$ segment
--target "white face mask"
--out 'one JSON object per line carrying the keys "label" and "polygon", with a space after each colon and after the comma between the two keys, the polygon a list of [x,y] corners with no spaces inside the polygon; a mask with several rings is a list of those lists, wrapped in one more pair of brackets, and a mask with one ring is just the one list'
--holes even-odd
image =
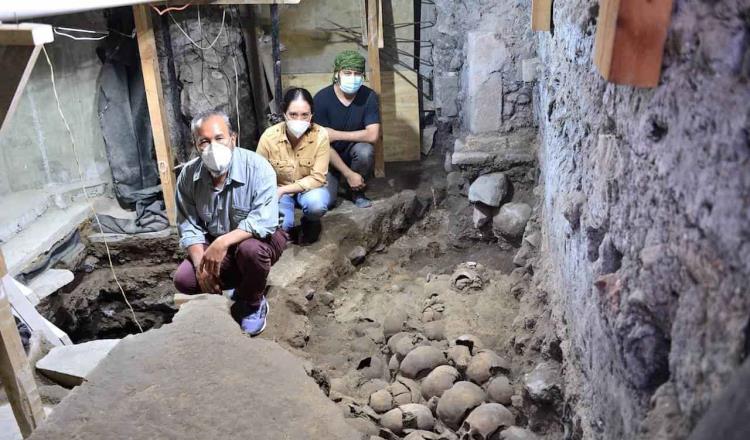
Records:
{"label": "white face mask", "polygon": [[212,175],[212,176],[217,177],[227,172],[232,158],[232,149],[218,142],[212,142],[209,146],[204,149],[201,154],[201,158],[204,164]]}
{"label": "white face mask", "polygon": [[362,75],[356,75],[346,76],[339,73],[339,85],[342,91],[347,94],[351,95],[356,93],[361,88],[364,79]]}
{"label": "white face mask", "polygon": [[299,138],[309,129],[310,125],[310,121],[300,120],[287,120],[286,125],[287,129],[293,134],[295,138]]}

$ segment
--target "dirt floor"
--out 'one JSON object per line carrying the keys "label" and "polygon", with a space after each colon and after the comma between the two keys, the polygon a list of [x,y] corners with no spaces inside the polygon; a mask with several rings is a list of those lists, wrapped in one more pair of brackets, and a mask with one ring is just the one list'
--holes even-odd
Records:
{"label": "dirt floor", "polygon": [[[567,426],[559,393],[552,399],[532,399],[526,391],[525,375],[542,362],[551,362],[559,369],[560,349],[546,311],[546,296],[534,285],[537,246],[529,235],[539,223],[534,215],[522,241],[500,243],[485,231],[474,229],[469,221],[471,208],[465,198],[456,194],[442,199],[432,198],[437,205],[421,212],[424,216],[390,244],[376,242],[353,261],[338,255],[330,264],[343,260],[356,268],[329,272],[342,274],[320,286],[301,281],[270,292],[271,310],[269,328],[262,337],[276,341],[312,364],[316,381],[349,418],[349,423],[366,435],[384,435],[368,405],[371,394],[404,380],[398,364],[405,358],[393,340],[410,340],[410,348],[429,345],[447,353],[469,334],[474,343],[471,354],[476,355],[480,348],[494,352],[502,361],[502,376],[506,378],[509,389],[504,405],[512,411],[515,426],[527,426],[542,438],[561,438],[564,432],[575,432],[575,427]],[[43,302],[41,310],[76,341],[121,337],[138,331],[108,266],[102,244],[90,244],[88,255],[63,295],[53,295]],[[129,240],[111,245],[117,276],[145,330],[171,322],[175,310],[171,275],[182,257],[173,236],[149,241]],[[533,206],[532,188],[517,188],[517,194]],[[297,260],[302,254],[295,248],[285,251]],[[429,405],[428,398],[418,397],[411,402]],[[459,369],[463,380],[469,380],[465,365]],[[490,383],[473,380],[487,389]],[[322,242],[321,250],[331,248]]]}

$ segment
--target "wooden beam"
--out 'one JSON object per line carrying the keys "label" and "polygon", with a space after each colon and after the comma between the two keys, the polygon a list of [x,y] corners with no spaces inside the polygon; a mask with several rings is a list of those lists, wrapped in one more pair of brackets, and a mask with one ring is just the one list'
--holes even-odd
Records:
{"label": "wooden beam", "polygon": [[[379,99],[379,104],[382,99],[381,73],[380,69],[379,46],[379,4],[381,0],[368,0],[367,9],[368,37],[368,60],[370,68],[369,80],[371,87],[378,95]],[[383,140],[383,125],[381,122],[381,131],[380,136],[375,146],[375,177],[383,177],[385,174]]]}
{"label": "wooden beam", "polygon": [[28,437],[32,432],[43,420],[45,416],[40,397],[34,379],[31,367],[26,356],[5,291],[4,284],[9,277],[2,252],[0,249],[0,380],[3,384],[19,428],[24,438]]}
{"label": "wooden beam", "polygon": [[168,218],[171,225],[176,225],[175,188],[175,178],[173,170],[174,162],[167,123],[158,58],[156,47],[150,5],[141,4],[133,6],[134,15],[143,76],[158,167],[165,204]]}
{"label": "wooden beam", "polygon": [[594,63],[603,77],[611,82],[641,87],[655,87],[658,83],[661,71],[662,58],[674,0],[601,0],[594,49]]}
{"label": "wooden beam", "polygon": [[552,0],[532,0],[532,10],[531,25],[533,31],[551,31],[552,15]]}
{"label": "wooden beam", "polygon": [[52,42],[54,39],[52,26],[44,24],[26,23],[18,24],[0,24],[0,45],[11,46],[36,46]]}
{"label": "wooden beam", "polygon": [[17,46],[0,46],[0,63],[3,67],[3,80],[0,84],[0,135],[7,126],[20,100],[22,93],[32,71],[42,46]]}

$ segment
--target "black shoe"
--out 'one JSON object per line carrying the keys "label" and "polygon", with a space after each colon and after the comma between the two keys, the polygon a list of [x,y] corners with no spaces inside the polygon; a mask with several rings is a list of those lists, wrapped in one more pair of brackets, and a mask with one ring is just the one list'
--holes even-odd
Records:
{"label": "black shoe", "polygon": [[304,218],[300,227],[300,233],[298,237],[298,245],[307,245],[315,243],[319,238],[320,234],[322,230],[322,226],[320,221],[305,221]]}

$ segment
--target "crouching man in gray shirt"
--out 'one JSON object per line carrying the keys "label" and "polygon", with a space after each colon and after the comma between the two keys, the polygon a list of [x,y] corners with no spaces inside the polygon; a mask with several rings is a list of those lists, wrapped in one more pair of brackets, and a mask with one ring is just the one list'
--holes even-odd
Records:
{"label": "crouching man in gray shirt", "polygon": [[174,283],[178,291],[188,294],[207,293],[221,294],[223,290],[234,289],[235,313],[243,330],[254,336],[265,330],[268,304],[264,295],[267,277],[271,267],[279,258],[286,247],[288,236],[279,226],[278,200],[276,193],[276,175],[270,164],[261,156],[236,146],[236,135],[231,132],[227,115],[219,111],[209,111],[196,116],[191,124],[195,145],[200,156],[186,164],[178,178],[176,193],[177,218],[181,247],[186,248],[189,257],[181,263],[175,274]]}

